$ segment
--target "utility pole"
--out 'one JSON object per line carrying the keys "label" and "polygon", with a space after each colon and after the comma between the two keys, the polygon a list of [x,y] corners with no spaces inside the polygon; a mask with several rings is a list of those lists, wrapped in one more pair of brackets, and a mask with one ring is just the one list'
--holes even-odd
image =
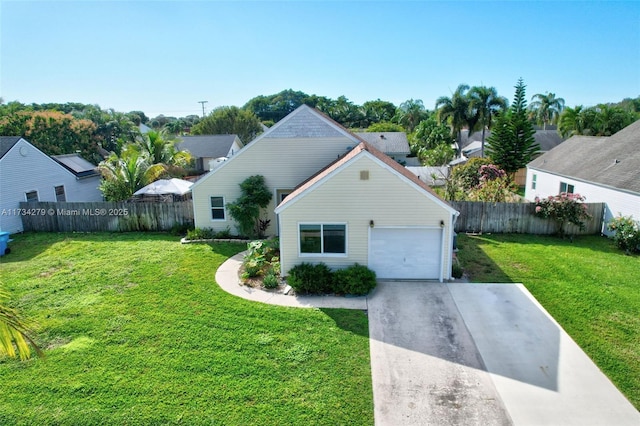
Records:
{"label": "utility pole", "polygon": [[204,100],[206,101],[199,101],[197,102],[202,104],[202,116],[204,119],[205,115],[205,105],[203,104],[208,103],[208,101]]}

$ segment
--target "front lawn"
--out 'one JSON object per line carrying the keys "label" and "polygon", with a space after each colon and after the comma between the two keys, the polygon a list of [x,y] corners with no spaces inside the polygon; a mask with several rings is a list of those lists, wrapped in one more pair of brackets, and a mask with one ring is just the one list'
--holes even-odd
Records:
{"label": "front lawn", "polygon": [[18,309],[28,318],[37,321],[37,339],[47,357],[25,361],[0,359],[2,394],[0,401],[0,424],[76,425],[109,424],[120,425],[179,424],[265,425],[270,424],[373,424],[373,412],[367,318],[362,311],[283,308],[246,301],[224,293],[214,281],[215,271],[227,258],[247,247],[239,244],[178,244],[178,238],[160,234],[31,234],[15,236],[10,255],[0,258],[0,283],[12,293]]}
{"label": "front lawn", "polygon": [[460,234],[458,238],[459,258],[466,272],[474,282],[522,282],[532,294],[583,349],[636,407],[640,410],[640,256],[626,256],[607,238],[595,236],[581,236],[572,242],[554,237],[510,234],[470,236]]}

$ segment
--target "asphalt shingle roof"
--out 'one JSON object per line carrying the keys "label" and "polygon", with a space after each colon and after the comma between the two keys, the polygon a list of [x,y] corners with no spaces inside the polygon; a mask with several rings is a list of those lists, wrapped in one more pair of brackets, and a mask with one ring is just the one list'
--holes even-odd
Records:
{"label": "asphalt shingle roof", "polygon": [[181,137],[181,141],[176,145],[178,149],[189,151],[194,157],[205,158],[213,158],[226,157],[233,143],[237,136],[234,134],[225,134],[221,135],[212,135],[190,136],[185,136]]}
{"label": "asphalt shingle roof", "polygon": [[410,154],[410,149],[406,134],[403,132],[360,132],[355,134],[377,149],[387,154]]}
{"label": "asphalt shingle roof", "polygon": [[640,194],[640,119],[634,123],[615,134],[609,137],[574,136],[528,164],[530,168],[597,184],[611,187]]}
{"label": "asphalt shingle roof", "polygon": [[0,136],[0,158],[4,157],[4,155],[22,138],[19,136]]}

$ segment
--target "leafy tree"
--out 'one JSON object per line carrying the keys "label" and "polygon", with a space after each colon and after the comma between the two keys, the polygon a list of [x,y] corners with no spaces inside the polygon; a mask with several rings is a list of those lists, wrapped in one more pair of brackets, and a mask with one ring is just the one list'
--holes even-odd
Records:
{"label": "leafy tree", "polygon": [[488,149],[489,154],[494,163],[511,175],[528,164],[539,151],[539,147],[533,136],[535,132],[531,123],[527,117],[527,102],[525,96],[526,86],[521,78],[517,84],[513,103],[507,113],[499,114],[489,141],[490,145]]}
{"label": "leafy tree", "polygon": [[365,127],[369,126],[375,123],[386,122],[390,122],[393,118],[396,111],[396,107],[393,103],[376,99],[378,100],[365,102],[362,106],[362,112],[364,116],[362,125]]}
{"label": "leafy tree", "polygon": [[534,119],[539,123],[543,123],[543,129],[546,129],[546,124],[556,124],[560,114],[564,108],[565,102],[563,98],[557,98],[555,94],[546,92],[545,94],[537,94],[533,95],[531,104],[529,106]]}
{"label": "leafy tree", "polygon": [[99,157],[98,147],[94,138],[96,126],[93,122],[83,119],[76,119],[71,115],[55,111],[29,111],[25,110],[6,115],[0,119],[0,134],[10,136],[22,136],[39,149],[48,155],[70,154],[79,151],[82,156],[90,160],[94,160]]}
{"label": "leafy tree", "polygon": [[238,229],[242,235],[252,237],[263,237],[261,234],[264,230],[260,223],[260,214],[261,210],[267,207],[272,197],[272,193],[266,185],[263,175],[255,175],[249,177],[239,184],[241,189],[241,195],[235,202],[226,204],[231,216],[238,224]]}
{"label": "leafy tree", "polygon": [[321,111],[327,114],[331,118],[345,127],[350,128],[356,128],[360,127],[364,120],[364,115],[361,109],[356,105],[350,101],[345,96],[341,96],[329,105],[319,105]]}
{"label": "leafy tree", "polygon": [[455,137],[458,144],[458,154],[460,153],[461,147],[461,132],[463,127],[467,126],[470,134],[475,128],[478,118],[471,109],[471,102],[468,95],[469,86],[465,84],[460,84],[450,98],[445,96],[438,98],[435,105],[437,112],[438,119],[441,121],[447,120],[451,127],[452,135]]}
{"label": "leafy tree", "polygon": [[365,129],[365,132],[405,132],[405,129],[401,125],[386,121],[374,123]]}
{"label": "leafy tree", "polygon": [[252,112],[248,110],[243,110],[234,106],[223,106],[215,109],[191,129],[191,133],[195,135],[228,134],[236,134],[245,143],[252,141],[262,130],[258,117]]}
{"label": "leafy tree", "polygon": [[492,164],[487,165],[481,165],[479,169],[479,182],[475,187],[471,188],[468,194],[469,200],[474,201],[492,202],[494,203],[507,201],[514,196],[514,184],[510,181],[505,171]]}
{"label": "leafy tree", "polygon": [[456,152],[450,145],[446,144],[441,144],[429,149],[422,149],[418,151],[417,155],[423,165],[428,166],[441,166],[446,165],[454,159]]}
{"label": "leafy tree", "polygon": [[428,117],[428,112],[424,106],[422,100],[410,99],[400,104],[400,105],[397,109],[393,120],[403,126],[408,132],[412,132],[420,122]]}
{"label": "leafy tree", "polygon": [[493,123],[493,119],[496,113],[503,111],[507,108],[508,102],[505,98],[498,96],[497,91],[494,87],[474,86],[469,90],[470,107],[472,114],[477,117],[478,122],[482,128],[481,151],[481,156],[484,157],[485,143],[485,129],[491,129]]}
{"label": "leafy tree", "polygon": [[261,121],[271,120],[275,122],[279,121],[302,104],[306,104],[314,107],[327,98],[318,97],[314,95],[310,96],[302,91],[295,91],[291,89],[287,89],[275,94],[266,96],[262,95],[251,99],[243,106],[243,109],[253,112]]}
{"label": "leafy tree", "polygon": [[420,122],[413,132],[409,136],[412,147],[416,149],[421,148],[428,149],[432,149],[442,144],[449,146],[456,142],[452,137],[449,129],[446,125],[439,123],[435,117],[432,116],[427,119]]}
{"label": "leafy tree", "polygon": [[39,355],[43,354],[30,336],[31,331],[24,320],[20,316],[15,309],[11,308],[7,305],[8,297],[8,293],[0,289],[0,354],[13,358],[18,356],[23,360],[29,358],[31,351],[30,345],[34,348]]}
{"label": "leafy tree", "polygon": [[100,185],[100,189],[107,201],[123,201],[131,198],[136,191],[156,180],[165,172],[165,167],[161,164],[151,164],[147,156],[132,144],[123,150],[120,156],[114,153],[107,159],[100,163],[98,168],[102,175],[103,179]]}
{"label": "leafy tree", "polygon": [[569,137],[575,135],[609,136],[621,130],[636,121],[639,118],[635,112],[616,105],[601,104],[595,107],[585,108],[581,106],[577,106],[574,108],[566,108],[560,116],[558,132],[564,137]]}
{"label": "leafy tree", "polygon": [[445,190],[447,199],[452,200],[452,201],[466,199],[469,192],[474,188],[479,186],[481,177],[480,168],[483,166],[492,164],[490,159],[486,158],[471,158],[464,164],[458,165],[453,168],[447,180]]}

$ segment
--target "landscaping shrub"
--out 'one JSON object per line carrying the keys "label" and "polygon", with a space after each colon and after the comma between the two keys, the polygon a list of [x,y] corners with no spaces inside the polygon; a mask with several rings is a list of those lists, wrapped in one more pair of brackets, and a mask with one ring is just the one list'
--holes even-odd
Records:
{"label": "landscaping shrub", "polygon": [[177,223],[172,226],[172,227],[170,231],[171,235],[178,236],[186,236],[192,229],[191,227],[192,225],[188,223],[183,223],[181,224]]}
{"label": "landscaping shrub", "polygon": [[620,249],[624,250],[627,255],[640,250],[640,222],[633,220],[633,216],[620,216],[611,220],[607,225],[607,230],[615,232],[613,238],[616,244]]}
{"label": "landscaping shrub", "polygon": [[568,222],[578,226],[582,230],[585,226],[584,221],[591,218],[587,211],[587,207],[584,203],[585,199],[581,194],[564,192],[560,194],[543,199],[536,197],[535,200],[536,205],[534,214],[539,217],[553,219],[557,225],[557,234],[561,236],[565,235],[564,224]]}
{"label": "landscaping shrub", "polygon": [[273,270],[270,270],[265,276],[263,282],[263,286],[268,289],[272,289],[277,287],[279,283],[278,281],[278,277],[277,276]]}
{"label": "landscaping shrub", "polygon": [[215,234],[215,238],[218,239],[229,239],[233,238],[233,236],[229,227],[228,227],[223,230],[219,231]]}
{"label": "landscaping shrub", "polygon": [[326,264],[320,263],[315,265],[308,263],[302,263],[292,268],[289,272],[287,280],[288,284],[299,294],[320,294],[332,292],[332,275],[331,271]]}
{"label": "landscaping shrub", "polygon": [[369,293],[376,285],[376,273],[365,266],[356,264],[345,269],[341,269],[334,272],[333,281],[334,292],[339,294],[362,295]]}
{"label": "landscaping shrub", "polygon": [[452,274],[453,278],[458,279],[462,278],[464,271],[462,267],[459,262],[455,261],[452,265]]}
{"label": "landscaping shrub", "polygon": [[195,228],[195,229],[187,231],[186,239],[189,240],[212,239],[215,237],[216,233],[212,228]]}

